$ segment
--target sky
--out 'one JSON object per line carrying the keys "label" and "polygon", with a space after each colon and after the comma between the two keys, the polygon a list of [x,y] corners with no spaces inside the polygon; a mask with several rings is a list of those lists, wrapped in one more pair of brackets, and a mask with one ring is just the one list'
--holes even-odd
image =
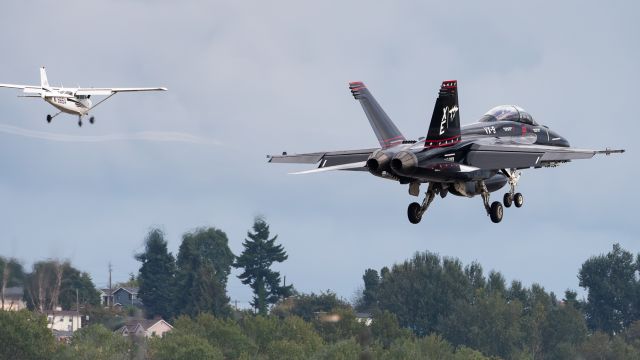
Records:
{"label": "sky", "polygon": [[[140,267],[133,257],[144,249],[144,237],[151,227],[163,228],[171,251],[176,255],[183,233],[212,225],[227,233],[232,251],[238,255],[255,216],[264,216],[290,258],[274,267],[301,292],[333,291],[349,301],[360,288],[365,269],[387,267],[411,257],[416,251],[429,251],[503,272],[507,280],[519,279],[528,286],[535,282],[560,295],[567,289],[579,290],[577,275],[581,264],[591,256],[608,252],[616,241],[632,253],[639,253],[636,179],[640,176],[634,152],[640,125],[634,109],[639,98],[640,26],[636,19],[640,6],[636,1],[540,1],[393,1],[125,1],[81,2],[65,1],[8,1],[0,14],[0,82],[39,84],[38,68],[46,65],[50,84],[71,87],[167,86],[168,93],[119,94],[93,111],[97,123],[79,128],[75,117],[61,114],[48,125],[44,118],[56,110],[41,100],[16,98],[18,91],[0,88],[0,255],[20,259],[28,269],[34,261],[50,258],[66,259],[91,275],[98,287],[107,285],[109,263],[113,263],[113,281],[124,281]],[[473,123],[494,105],[517,104],[579,148],[626,148],[626,154],[578,161],[553,169],[524,170],[518,189],[526,199],[522,209],[508,208],[500,225],[491,223],[479,198],[437,198],[419,225],[409,224],[405,207],[416,199],[407,194],[407,187],[363,173],[341,172],[288,176],[289,172],[309,169],[309,165],[267,164],[266,154],[369,148],[378,144],[361,108],[348,91],[348,81],[362,80],[408,139],[425,136],[441,80],[458,79],[461,123]],[[237,280],[235,270],[228,283],[229,297],[243,306],[251,299],[250,289]],[[492,195],[498,201],[504,190]]]}

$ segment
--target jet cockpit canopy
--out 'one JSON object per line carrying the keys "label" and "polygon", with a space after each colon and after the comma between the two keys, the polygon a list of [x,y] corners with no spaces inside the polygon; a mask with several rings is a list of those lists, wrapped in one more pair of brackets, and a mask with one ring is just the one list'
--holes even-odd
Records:
{"label": "jet cockpit canopy", "polygon": [[506,121],[511,121],[523,123],[531,125],[538,125],[530,114],[520,107],[515,105],[502,105],[492,108],[478,121],[483,122]]}

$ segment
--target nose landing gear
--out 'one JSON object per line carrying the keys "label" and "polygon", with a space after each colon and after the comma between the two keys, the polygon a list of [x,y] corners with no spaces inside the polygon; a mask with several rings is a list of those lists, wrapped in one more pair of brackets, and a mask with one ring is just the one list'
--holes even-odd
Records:
{"label": "nose landing gear", "polygon": [[518,208],[522,207],[524,201],[524,197],[520,192],[516,193],[516,187],[520,177],[522,174],[514,169],[506,170],[508,169],[502,169],[502,173],[507,176],[510,188],[509,192],[504,194],[503,202],[505,207],[509,208],[513,204]]}

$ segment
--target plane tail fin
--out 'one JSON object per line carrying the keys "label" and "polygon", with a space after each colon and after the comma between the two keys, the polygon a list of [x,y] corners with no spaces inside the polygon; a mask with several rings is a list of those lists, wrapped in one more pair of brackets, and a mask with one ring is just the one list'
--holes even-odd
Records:
{"label": "plane tail fin", "polygon": [[41,86],[44,90],[44,88],[49,88],[49,83],[47,78],[46,71],[45,67],[41,67],[40,70]]}
{"label": "plane tail fin", "polygon": [[461,141],[460,118],[457,88],[457,80],[449,80],[443,81],[434,108],[425,143],[426,148],[444,147],[453,145]]}
{"label": "plane tail fin", "polygon": [[382,148],[387,148],[397,144],[405,140],[405,138],[389,117],[375,99],[371,93],[363,82],[358,81],[349,83],[350,90],[355,99],[359,101]]}

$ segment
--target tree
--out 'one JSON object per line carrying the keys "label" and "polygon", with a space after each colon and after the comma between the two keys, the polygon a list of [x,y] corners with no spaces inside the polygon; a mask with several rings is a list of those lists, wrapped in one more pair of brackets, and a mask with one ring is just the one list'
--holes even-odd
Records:
{"label": "tree", "polygon": [[360,302],[359,309],[363,311],[375,311],[378,307],[378,294],[380,283],[380,277],[377,271],[373,269],[366,269],[364,275],[363,274],[364,288]]}
{"label": "tree", "polygon": [[238,276],[244,284],[250,285],[254,293],[254,297],[251,305],[256,309],[259,314],[266,315],[269,304],[275,304],[280,298],[289,296],[292,290],[292,285],[284,286],[280,286],[280,273],[270,269],[274,262],[284,262],[288,257],[282,246],[283,245],[275,245],[277,235],[270,239],[269,225],[261,218],[256,218],[253,227],[253,233],[247,232],[247,238],[243,243],[244,250],[233,265],[234,267],[243,269],[243,273]]}
{"label": "tree", "polygon": [[[89,275],[85,272],[81,272],[75,268],[67,261],[62,262],[58,260],[48,260],[34,263],[32,272],[25,276],[24,286],[25,298],[30,309],[34,309],[41,312],[54,309],[59,306],[66,310],[75,309],[77,305],[84,307],[88,305],[96,305],[100,303],[99,295]],[[79,304],[75,303],[79,300]]]}
{"label": "tree", "polygon": [[145,307],[147,316],[151,317],[158,315],[168,319],[172,316],[175,280],[175,261],[173,255],[167,251],[167,242],[164,238],[164,233],[159,229],[151,229],[148,234],[145,240],[145,251],[135,256],[136,259],[142,263],[139,271],[139,296]]}
{"label": "tree", "polygon": [[587,302],[584,309],[587,317],[587,323],[591,329],[603,331],[610,334],[618,333],[638,318],[637,298],[639,284],[635,277],[638,266],[634,261],[633,254],[621,248],[620,244],[614,244],[612,251],[604,255],[591,257],[582,266],[578,275],[579,285],[588,291]]}
{"label": "tree", "polygon": [[0,256],[0,310],[5,308],[5,292],[6,288],[18,286],[22,285],[25,276],[23,266],[15,259],[7,259]]}
{"label": "tree", "polygon": [[172,331],[168,333],[162,338],[154,338],[149,341],[149,358],[156,360],[188,359],[192,360],[220,360],[224,359],[222,352],[218,349],[210,345],[207,340],[193,334]]}
{"label": "tree", "polygon": [[90,325],[79,330],[74,333],[69,345],[64,347],[63,356],[72,359],[85,359],[100,360],[123,359],[128,359],[131,351],[132,343],[124,337],[109,330],[101,325]]}
{"label": "tree", "polygon": [[203,312],[209,312],[217,316],[227,316],[230,312],[229,299],[226,293],[226,287],[234,257],[228,245],[228,239],[225,233],[218,229],[211,227],[198,229],[193,232],[184,234],[177,260],[177,279],[178,301],[176,311],[193,316]]}
{"label": "tree", "polygon": [[55,341],[51,331],[47,327],[46,318],[42,315],[24,310],[19,311],[0,311],[0,359],[50,359],[56,348]]}

